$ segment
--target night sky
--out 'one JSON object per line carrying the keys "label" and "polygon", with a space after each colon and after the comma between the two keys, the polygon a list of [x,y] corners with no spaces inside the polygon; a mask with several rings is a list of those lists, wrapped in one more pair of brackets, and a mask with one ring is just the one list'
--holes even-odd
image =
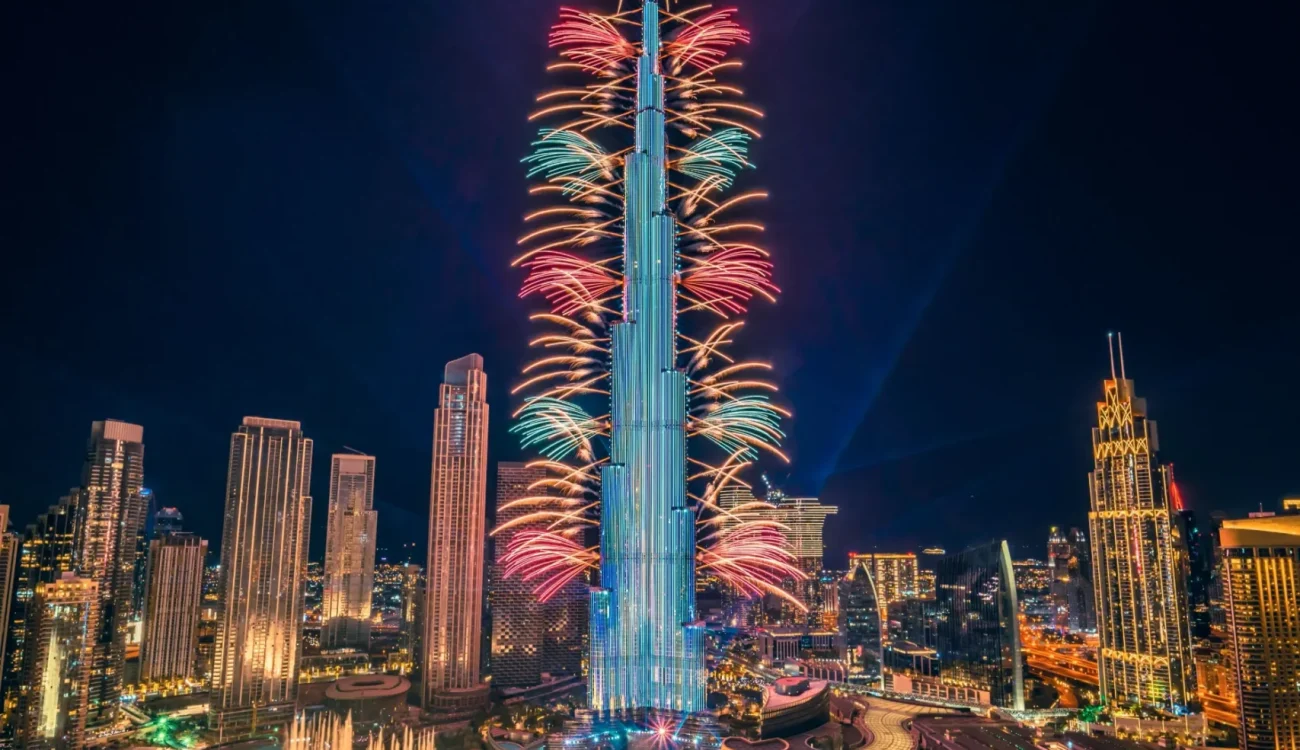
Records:
{"label": "night sky", "polygon": [[[1090,432],[1107,364],[1105,332],[1123,330],[1129,373],[1148,402],[1191,508],[1243,512],[1300,490],[1300,307],[1296,298],[1300,154],[1297,144],[1295,10],[1246,4],[803,0],[737,0],[753,36],[740,82],[767,114],[746,185],[771,190],[762,214],[783,295],[776,307],[760,303],[741,336],[743,354],[772,361],[794,419],[787,424],[792,465],[767,467],[793,493],[816,493],[842,509],[827,528],[831,565],[847,551],[935,543],[956,546],[1000,535],[1041,555],[1048,525],[1086,522]],[[546,34],[559,0],[461,0],[353,3],[260,1],[192,3],[22,3],[4,26],[3,285],[4,491],[19,527],[77,482],[90,421],[110,417],[145,425],[147,483],[200,534],[219,535],[229,436],[245,414],[301,420],[316,444],[314,550],[323,548],[329,455],[347,445],[376,455],[381,548],[425,540],[433,408],[444,362],[474,350],[485,355],[491,388],[493,461],[524,458],[506,427],[534,304],[515,297],[522,276],[509,268],[526,203],[523,157],[534,130],[526,121],[534,95],[548,87]]]}

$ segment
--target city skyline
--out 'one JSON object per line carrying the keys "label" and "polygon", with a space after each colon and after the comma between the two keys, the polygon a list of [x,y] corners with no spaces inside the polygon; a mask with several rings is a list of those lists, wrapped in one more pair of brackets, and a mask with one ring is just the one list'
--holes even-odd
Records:
{"label": "city skyline", "polygon": [[291,745],[399,750],[441,744],[466,750],[725,749],[774,741],[865,749],[994,750],[1001,744],[1268,748],[1300,739],[1300,473],[1296,473],[1300,312],[1284,259],[1295,245],[1292,116],[1277,104],[1293,52],[1283,18],[1099,6],[746,2],[741,8],[615,0],[559,8],[501,0],[450,0],[437,8],[267,3],[257,9],[23,13],[14,96],[37,104],[15,121],[17,194],[4,240],[19,249],[1,344],[11,399],[0,449],[16,469],[0,508],[1,743],[22,747]]}

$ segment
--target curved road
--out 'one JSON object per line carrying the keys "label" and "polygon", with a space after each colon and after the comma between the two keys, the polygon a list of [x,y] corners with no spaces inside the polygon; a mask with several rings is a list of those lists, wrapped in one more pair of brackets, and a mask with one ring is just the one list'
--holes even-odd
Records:
{"label": "curved road", "polygon": [[865,701],[867,707],[865,724],[872,736],[866,747],[872,750],[909,750],[913,747],[910,734],[903,726],[903,722],[919,714],[952,713],[947,709],[929,707],[874,698]]}

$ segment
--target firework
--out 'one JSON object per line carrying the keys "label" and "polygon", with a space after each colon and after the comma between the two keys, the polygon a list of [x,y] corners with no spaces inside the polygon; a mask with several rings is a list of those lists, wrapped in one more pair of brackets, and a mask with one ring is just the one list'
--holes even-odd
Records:
{"label": "firework", "polygon": [[[755,300],[776,301],[770,253],[757,241],[764,228],[744,215],[766,192],[730,193],[754,166],[749,157],[761,112],[744,102],[742,90],[723,79],[740,67],[730,55],[750,38],[729,9],[640,6],[605,14],[564,8],[549,40],[561,61],[550,67],[562,76],[582,75],[541,96],[530,120],[544,124],[523,161],[536,199],[550,201],[527,216],[516,265],[526,274],[519,296],[544,301],[547,310],[532,317],[548,330],[531,341],[544,355],[528,365],[515,392],[525,396],[512,429],[524,447],[544,456],[548,476],[515,506],[527,511],[498,530],[516,529],[502,557],[504,574],[528,580],[543,600],[601,565],[601,548],[586,545],[586,531],[601,524],[603,475],[618,444],[617,387],[610,368],[619,346],[619,324],[652,324],[663,288],[671,305],[672,368],[685,376],[686,403],[680,429],[692,442],[686,492],[697,525],[695,565],[746,595],[774,594],[802,606],[781,587],[784,581],[804,579],[791,554],[786,530],[757,502],[725,511],[714,502],[721,489],[743,483],[741,476],[761,455],[783,460],[781,419],[790,414],[774,401],[776,387],[762,377],[770,365],[735,360],[726,350],[743,327],[742,317]],[[663,220],[675,262],[665,286],[660,268],[638,268],[630,258],[634,245],[661,241],[646,228]],[[637,181],[653,147],[662,151],[663,184]],[[662,111],[644,120],[646,86],[662,86]],[[651,48],[659,51],[657,83],[638,61]],[[646,190],[661,190],[662,214],[646,199]],[[657,18],[657,34],[641,28],[644,18]],[[661,356],[639,348],[631,357]],[[720,460],[708,461],[709,450],[722,452]]]}

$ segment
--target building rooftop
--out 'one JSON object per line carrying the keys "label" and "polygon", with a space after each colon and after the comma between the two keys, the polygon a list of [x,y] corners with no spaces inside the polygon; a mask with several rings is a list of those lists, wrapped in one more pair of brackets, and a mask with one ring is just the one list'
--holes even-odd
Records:
{"label": "building rooftop", "polygon": [[406,694],[411,686],[409,680],[399,675],[360,675],[340,678],[328,687],[325,694],[329,700],[362,700],[397,696]]}
{"label": "building rooftop", "polygon": [[242,425],[250,427],[259,427],[271,429],[281,429],[298,431],[302,430],[300,421],[267,418],[252,416],[246,416],[243,420]]}
{"label": "building rooftop", "polygon": [[444,371],[444,383],[451,385],[468,385],[469,379],[468,373],[472,370],[484,371],[484,359],[480,354],[472,353],[458,359],[448,362]]}
{"label": "building rooftop", "polygon": [[[806,677],[781,677],[765,690],[763,712],[775,711],[804,702],[810,701],[828,688],[829,683],[824,680],[811,680]],[[807,683],[806,688],[799,690],[801,683]],[[778,690],[795,691],[783,693]]]}
{"label": "building rooftop", "polygon": [[[913,720],[913,729],[946,750],[1035,750],[1042,747],[1036,740],[1035,731],[1010,721],[988,719],[980,716],[959,714],[955,715],[940,715],[920,716]],[[934,744],[921,743],[933,749]]]}
{"label": "building rooftop", "polygon": [[1300,545],[1300,515],[1283,515],[1279,516],[1224,520],[1220,532],[1221,543],[1223,547],[1247,547],[1292,546]]}

